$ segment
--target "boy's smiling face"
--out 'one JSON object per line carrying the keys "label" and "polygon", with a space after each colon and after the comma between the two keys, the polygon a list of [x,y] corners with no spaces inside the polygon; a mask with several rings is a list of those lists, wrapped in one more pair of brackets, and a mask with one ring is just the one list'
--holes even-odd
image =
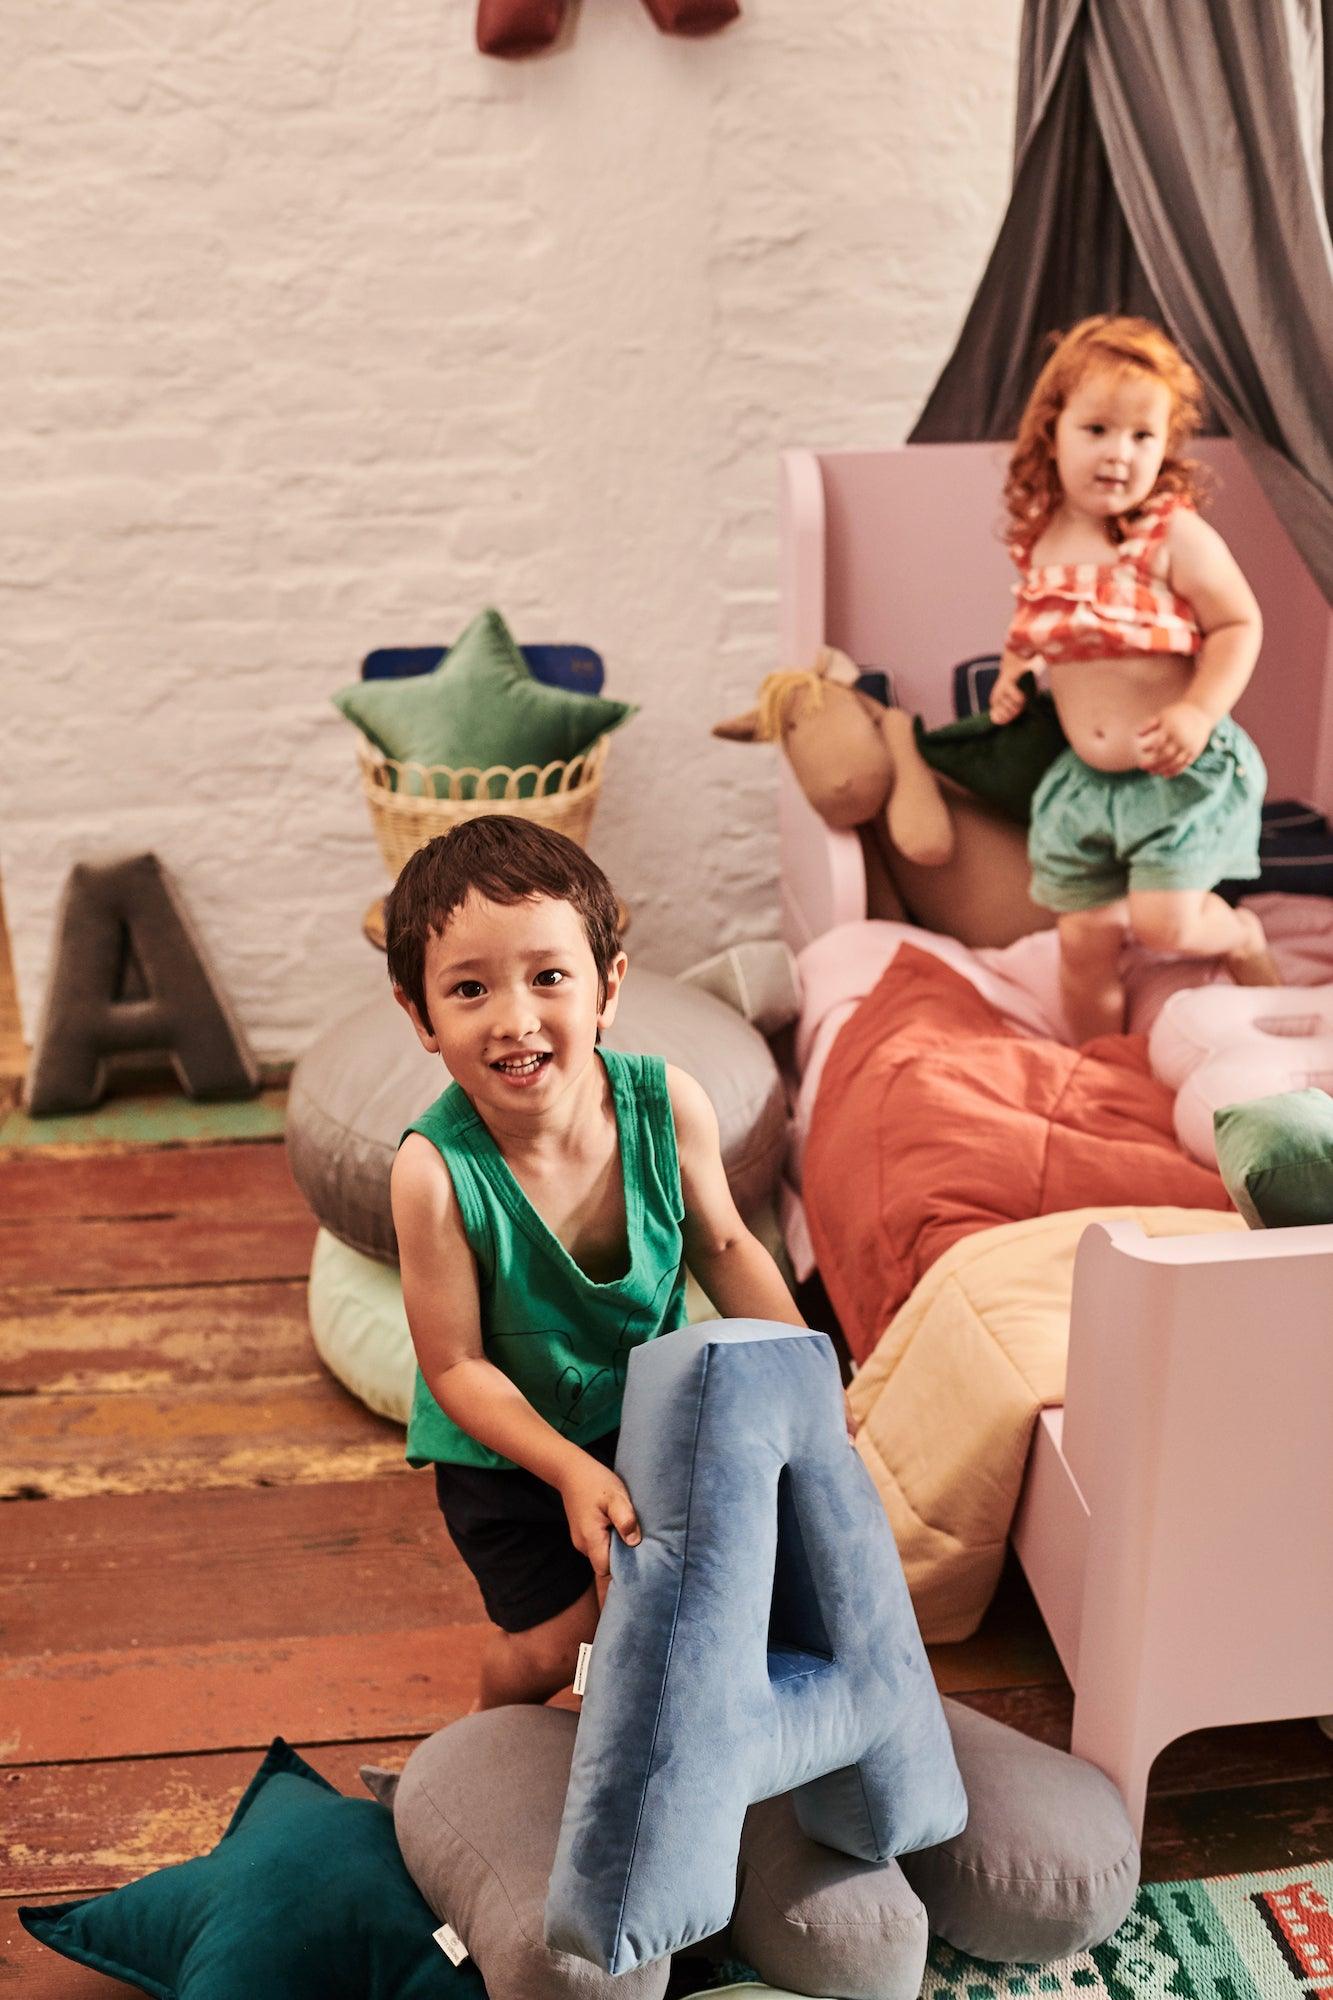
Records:
{"label": "boy's smiling face", "polygon": [[596,963],[579,913],[570,904],[547,897],[530,897],[514,904],[498,904],[471,894],[450,918],[443,933],[430,935],[425,953],[424,984],[430,1020],[424,1022],[402,992],[395,990],[425,1049],[437,1054],[480,1112],[506,1120],[549,1109],[585,1075],[594,1054],[598,1029],[611,1024],[627,960],[621,952],[609,970],[605,995],[601,995]]}

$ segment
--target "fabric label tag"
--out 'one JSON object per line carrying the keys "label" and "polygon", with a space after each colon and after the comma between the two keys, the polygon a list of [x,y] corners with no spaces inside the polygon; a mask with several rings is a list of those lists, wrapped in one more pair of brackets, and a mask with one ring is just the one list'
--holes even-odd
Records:
{"label": "fabric label tag", "polygon": [[581,1641],[572,1688],[574,1694],[581,1697],[585,1693],[589,1666],[593,1649],[591,1643]]}
{"label": "fabric label tag", "polygon": [[455,1966],[460,1965],[468,1956],[467,1948],[452,1927],[446,1921],[432,1935],[445,1954]]}

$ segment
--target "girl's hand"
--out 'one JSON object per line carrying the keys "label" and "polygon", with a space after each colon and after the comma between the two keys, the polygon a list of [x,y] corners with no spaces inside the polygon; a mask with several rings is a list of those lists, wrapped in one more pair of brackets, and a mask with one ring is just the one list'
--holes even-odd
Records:
{"label": "girl's hand", "polygon": [[573,1543],[587,1558],[599,1578],[610,1575],[610,1536],[614,1529],[629,1546],[636,1546],[643,1537],[628,1490],[616,1474],[587,1453],[581,1453],[558,1485]]}
{"label": "girl's hand", "polygon": [[1004,725],[1015,719],[1026,707],[1026,695],[1018,686],[1016,681],[1002,676],[995,683],[991,693],[988,712],[991,720],[997,724]]}
{"label": "girl's hand", "polygon": [[1213,721],[1205,711],[1188,701],[1179,701],[1169,705],[1137,732],[1138,762],[1144,770],[1154,775],[1175,777],[1196,760],[1208,743],[1214,727]]}

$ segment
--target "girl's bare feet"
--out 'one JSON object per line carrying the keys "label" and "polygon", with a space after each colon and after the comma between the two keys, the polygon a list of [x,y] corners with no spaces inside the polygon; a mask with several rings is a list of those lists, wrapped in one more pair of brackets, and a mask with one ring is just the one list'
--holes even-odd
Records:
{"label": "girl's bare feet", "polygon": [[1233,913],[1247,933],[1247,940],[1241,947],[1226,955],[1224,962],[1233,981],[1240,986],[1277,986],[1283,983],[1259,919],[1252,911],[1238,907]]}

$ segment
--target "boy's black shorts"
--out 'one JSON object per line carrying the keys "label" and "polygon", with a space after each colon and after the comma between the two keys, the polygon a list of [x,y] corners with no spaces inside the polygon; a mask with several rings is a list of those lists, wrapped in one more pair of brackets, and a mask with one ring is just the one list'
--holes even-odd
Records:
{"label": "boy's black shorts", "polygon": [[[523,1632],[558,1615],[579,1600],[595,1577],[589,1561],[572,1544],[560,1492],[524,1469],[495,1469],[437,1462],[434,1468],[437,1499],[452,1540],[479,1585],[489,1619],[506,1632]],[[604,1465],[613,1466],[619,1429],[581,1447]]]}

